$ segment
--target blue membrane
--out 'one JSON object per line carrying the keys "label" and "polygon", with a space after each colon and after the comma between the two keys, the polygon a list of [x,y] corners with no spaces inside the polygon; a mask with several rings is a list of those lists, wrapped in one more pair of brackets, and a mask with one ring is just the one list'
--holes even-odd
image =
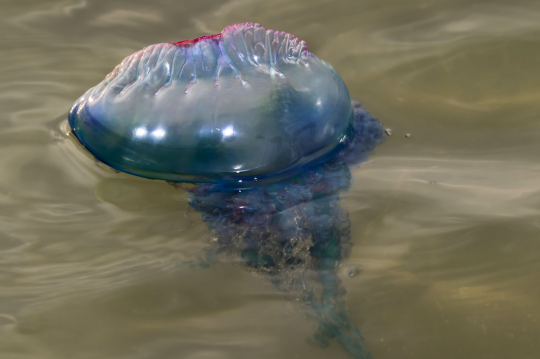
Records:
{"label": "blue membrane", "polygon": [[331,65],[307,51],[306,43],[287,33],[267,29],[253,22],[228,26],[220,34],[179,42],[152,45],[127,57],[99,84],[89,90],[75,102],[69,113],[69,123],[73,132],[84,147],[101,161],[118,170],[139,176],[177,182],[209,182],[241,185],[269,178],[284,177],[296,172],[305,164],[336,153],[351,139],[353,112],[347,87]]}

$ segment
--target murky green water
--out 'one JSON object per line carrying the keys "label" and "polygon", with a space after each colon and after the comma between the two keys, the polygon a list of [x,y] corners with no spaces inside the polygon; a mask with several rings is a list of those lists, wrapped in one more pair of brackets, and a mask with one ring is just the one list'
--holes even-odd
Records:
{"label": "murky green water", "polygon": [[[307,41],[311,52],[333,64],[348,85],[352,97],[359,100],[393,132],[368,162],[354,171],[355,183],[340,203],[351,215],[354,250],[341,271],[350,312],[374,358],[540,358],[540,136],[540,4],[536,1],[351,1],[295,0],[167,1],[3,0],[0,5],[0,309],[0,359],[159,358],[349,358],[335,341],[326,350],[308,344],[305,339],[313,334],[313,323],[306,319],[298,303],[288,300],[265,279],[240,266],[223,264],[199,271],[177,265],[198,255],[207,243],[208,231],[199,214],[189,207],[185,193],[164,183],[115,173],[96,163],[63,134],[68,108],[85,90],[99,82],[123,58],[148,44],[192,38],[217,33],[228,24],[251,21],[294,34]],[[353,277],[347,275],[350,268],[357,268]]]}

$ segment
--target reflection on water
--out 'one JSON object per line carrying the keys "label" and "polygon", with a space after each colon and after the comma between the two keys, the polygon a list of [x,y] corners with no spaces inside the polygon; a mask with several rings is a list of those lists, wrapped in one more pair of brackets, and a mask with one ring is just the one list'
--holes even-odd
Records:
{"label": "reflection on water", "polygon": [[360,99],[393,133],[362,168],[352,169],[353,184],[338,204],[351,220],[352,253],[335,272],[345,289],[350,322],[358,327],[373,358],[535,358],[539,356],[540,321],[538,280],[540,267],[539,219],[540,201],[538,148],[540,8],[536,1],[460,0],[367,1],[281,0],[264,2],[255,0],[141,1],[43,0],[5,3],[1,10],[0,122],[0,358],[349,358],[335,339],[323,350],[304,341],[313,335],[313,323],[305,319],[307,310],[245,267],[220,262],[203,271],[179,265],[205,254],[209,232],[183,191],[157,181],[149,181],[109,171],[81,152],[57,130],[73,101],[88,88],[100,81],[121,59],[148,44],[185,39],[213,33],[234,22],[253,21],[294,34],[306,40],[312,52],[335,66],[355,99]]}

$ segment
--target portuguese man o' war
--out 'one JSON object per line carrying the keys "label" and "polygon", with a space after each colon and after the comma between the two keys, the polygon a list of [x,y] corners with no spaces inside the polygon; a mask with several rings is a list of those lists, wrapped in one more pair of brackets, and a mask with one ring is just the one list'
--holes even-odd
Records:
{"label": "portuguese man o' war", "polygon": [[350,137],[352,112],[350,96],[344,82],[331,65],[308,52],[305,42],[287,33],[267,29],[254,22],[227,26],[220,34],[185,41],[152,45],[127,57],[99,84],[76,101],[69,113],[70,126],[82,145],[98,159],[117,170],[148,178],[182,182],[246,182],[290,174],[306,163],[336,151]]}
{"label": "portuguese man o' war", "polygon": [[[351,100],[346,86],[332,66],[308,52],[305,42],[287,33],[267,29],[253,22],[228,26],[221,34],[173,43],[152,45],[126,58],[101,83],[87,91],[73,106],[69,114],[69,124],[76,138],[97,159],[117,170],[143,177],[168,181],[176,187],[186,189],[191,205],[208,225],[212,240],[201,258],[181,265],[204,267],[223,260],[241,264],[266,277],[283,293],[300,301],[308,316],[319,325],[310,342],[325,347],[335,338],[351,356],[360,359],[370,358],[359,330],[352,322],[345,303],[345,291],[337,273],[342,261],[350,255],[352,247],[348,214],[340,208],[340,194],[350,188],[352,177],[349,168],[367,160],[369,154],[382,140],[382,124],[357,102]],[[196,185],[184,186],[181,182],[192,182]]]}

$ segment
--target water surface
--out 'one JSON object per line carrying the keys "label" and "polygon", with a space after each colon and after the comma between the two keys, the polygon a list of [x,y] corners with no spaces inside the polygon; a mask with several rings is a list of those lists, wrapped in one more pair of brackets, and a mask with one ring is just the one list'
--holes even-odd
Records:
{"label": "water surface", "polygon": [[294,34],[308,43],[309,50],[333,65],[345,81],[353,98],[361,101],[393,133],[360,168],[354,169],[355,184],[340,202],[352,220],[353,253],[341,267],[349,309],[374,358],[538,358],[540,354],[540,219],[540,121],[540,4],[536,1],[398,1],[274,0],[124,1],[43,0],[37,1],[3,1],[0,17],[0,203],[0,357],[4,359],[155,358],[349,358],[335,342],[324,350],[305,342],[314,330],[297,303],[287,299],[268,282],[241,266],[222,264],[201,271],[177,265],[198,255],[207,243],[209,233],[199,214],[189,207],[185,193],[166,184],[113,172],[79,150],[62,131],[69,107],[85,90],[99,82],[121,59],[149,44],[186,39],[217,33],[229,24],[250,21]]}

